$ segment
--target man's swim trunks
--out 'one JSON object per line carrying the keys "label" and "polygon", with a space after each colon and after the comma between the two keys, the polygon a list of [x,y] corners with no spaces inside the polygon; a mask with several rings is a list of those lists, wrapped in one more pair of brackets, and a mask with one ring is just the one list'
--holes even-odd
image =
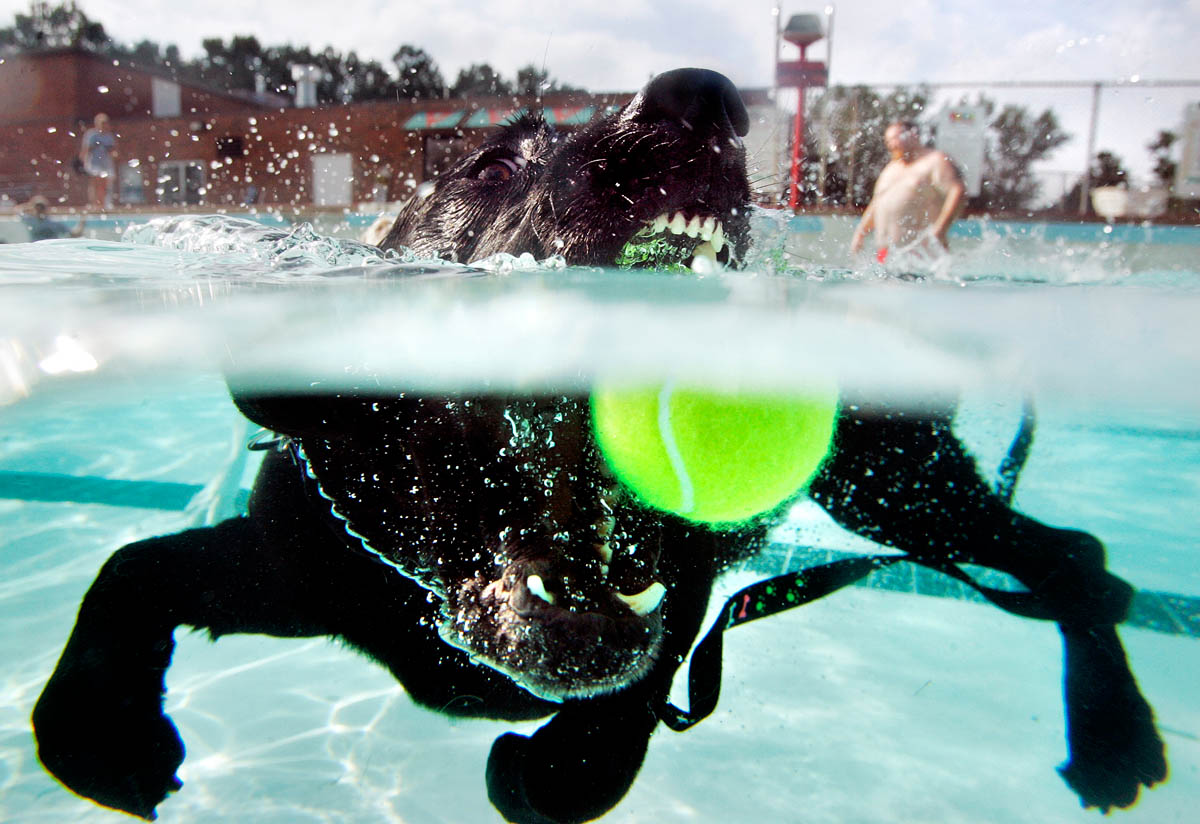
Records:
{"label": "man's swim trunks", "polygon": [[881,264],[885,263],[888,256],[889,250],[887,246],[878,248],[876,255],[877,262]]}

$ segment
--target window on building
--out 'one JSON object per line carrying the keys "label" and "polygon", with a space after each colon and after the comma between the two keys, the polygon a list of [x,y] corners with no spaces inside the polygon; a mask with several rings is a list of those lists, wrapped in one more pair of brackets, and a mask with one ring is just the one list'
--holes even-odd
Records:
{"label": "window on building", "polygon": [[124,204],[141,204],[146,202],[142,171],[140,167],[123,164],[118,169],[118,197],[120,202]]}
{"label": "window on building", "polygon": [[464,138],[452,136],[426,135],[424,139],[424,180],[430,180],[435,178],[445,171],[467,151],[468,145]]}
{"label": "window on building", "polygon": [[205,181],[205,167],[201,161],[180,161],[166,161],[158,163],[158,173],[156,191],[158,202],[165,205],[193,205],[201,203],[206,192]]}
{"label": "window on building", "polygon": [[335,205],[349,205],[353,200],[353,157],[348,153],[319,153],[312,157],[313,182],[312,193],[312,201],[314,205],[322,206]]}
{"label": "window on building", "polygon": [[181,116],[181,91],[178,83],[160,78],[152,78],[151,94],[152,104],[152,115],[159,118],[176,117]]}

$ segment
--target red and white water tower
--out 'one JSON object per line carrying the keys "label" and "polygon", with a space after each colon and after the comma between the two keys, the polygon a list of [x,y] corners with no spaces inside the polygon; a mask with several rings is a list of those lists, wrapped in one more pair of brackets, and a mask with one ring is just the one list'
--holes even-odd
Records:
{"label": "red and white water tower", "polygon": [[[798,102],[794,121],[789,196],[789,206],[794,212],[799,206],[799,186],[804,159],[806,89],[810,87],[825,87],[828,81],[828,69],[825,61],[808,61],[806,54],[807,48],[825,36],[825,28],[822,23],[822,15],[809,13],[792,15],[784,29],[779,34],[783,39],[799,48],[799,59],[790,61],[779,60],[777,52],[776,73],[776,87],[798,88]],[[829,11],[824,16],[831,19]]]}

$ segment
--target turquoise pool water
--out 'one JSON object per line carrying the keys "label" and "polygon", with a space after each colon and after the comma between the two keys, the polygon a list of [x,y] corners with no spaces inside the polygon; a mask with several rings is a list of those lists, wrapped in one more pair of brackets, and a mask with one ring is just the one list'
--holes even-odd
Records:
{"label": "turquoise pool water", "polygon": [[[829,374],[857,392],[913,404],[951,390],[963,393],[955,428],[993,475],[1020,420],[1022,397],[1034,397],[1038,432],[1014,499],[1018,509],[1047,522],[1091,531],[1106,544],[1111,569],[1140,589],[1121,634],[1143,691],[1154,706],[1172,766],[1171,778],[1113,821],[1191,821],[1200,798],[1200,610],[1200,568],[1193,555],[1200,521],[1200,361],[1193,324],[1200,310],[1200,249],[1185,231],[1162,238],[1057,236],[1052,228],[985,227],[959,244],[973,274],[948,282],[898,283],[852,261],[811,262],[820,249],[832,260],[843,225],[827,224],[822,233],[759,227],[766,247],[779,240],[797,269],[771,277],[764,268],[703,278],[635,276],[498,259],[484,272],[391,259],[317,233],[263,234],[204,221],[135,232],[124,241],[80,240],[0,247],[0,686],[0,819],[17,822],[130,820],[69,795],[40,768],[34,755],[28,714],[63,645],[83,593],[108,555],[127,542],[219,519],[242,508],[258,457],[243,447],[255,430],[234,411],[219,374],[230,367],[284,387],[316,375],[331,383],[366,370],[405,390],[581,388],[598,377],[675,375],[745,386],[786,386]],[[1053,770],[1064,758],[1059,639],[1052,626],[1007,615],[932,575],[898,568],[812,604],[728,634],[722,700],[714,716],[683,735],[659,730],[634,789],[605,821],[1026,822],[1093,821]],[[414,707],[384,671],[328,641],[229,636],[217,644],[180,631],[166,704],[189,747],[183,790],[159,809],[164,822],[268,821],[447,822],[498,820],[485,795],[482,770],[493,738],[511,728],[527,733],[537,726],[449,720]],[[723,593],[769,574],[876,547],[839,529],[815,505],[797,504],[763,555],[722,582]]]}

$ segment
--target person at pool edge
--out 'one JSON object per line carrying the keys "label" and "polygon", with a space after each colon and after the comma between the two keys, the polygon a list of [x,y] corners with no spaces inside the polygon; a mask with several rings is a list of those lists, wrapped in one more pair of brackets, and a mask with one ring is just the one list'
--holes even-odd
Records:
{"label": "person at pool edge", "polygon": [[109,116],[104,113],[98,113],[94,119],[94,126],[85,132],[82,139],[79,156],[89,180],[89,200],[96,209],[110,209],[112,205],[112,194],[110,190],[110,183],[115,177],[115,153],[116,143],[115,136],[111,130]]}
{"label": "person at pool edge", "polygon": [[891,123],[885,131],[884,142],[892,158],[878,177],[872,198],[852,236],[851,253],[859,252],[868,233],[875,229],[879,243],[877,261],[885,263],[890,250],[923,246],[935,243],[941,248],[923,250],[940,252],[948,249],[947,231],[961,209],[965,195],[963,179],[953,161],[944,153],[921,143],[918,124],[904,120]]}
{"label": "person at pool edge", "polygon": [[48,213],[49,203],[46,198],[40,195],[35,195],[28,203],[24,212],[21,217],[21,221],[29,231],[31,241],[69,237],[81,237],[85,227],[85,218],[81,216],[78,223],[73,227],[69,227],[65,224],[51,218]]}

